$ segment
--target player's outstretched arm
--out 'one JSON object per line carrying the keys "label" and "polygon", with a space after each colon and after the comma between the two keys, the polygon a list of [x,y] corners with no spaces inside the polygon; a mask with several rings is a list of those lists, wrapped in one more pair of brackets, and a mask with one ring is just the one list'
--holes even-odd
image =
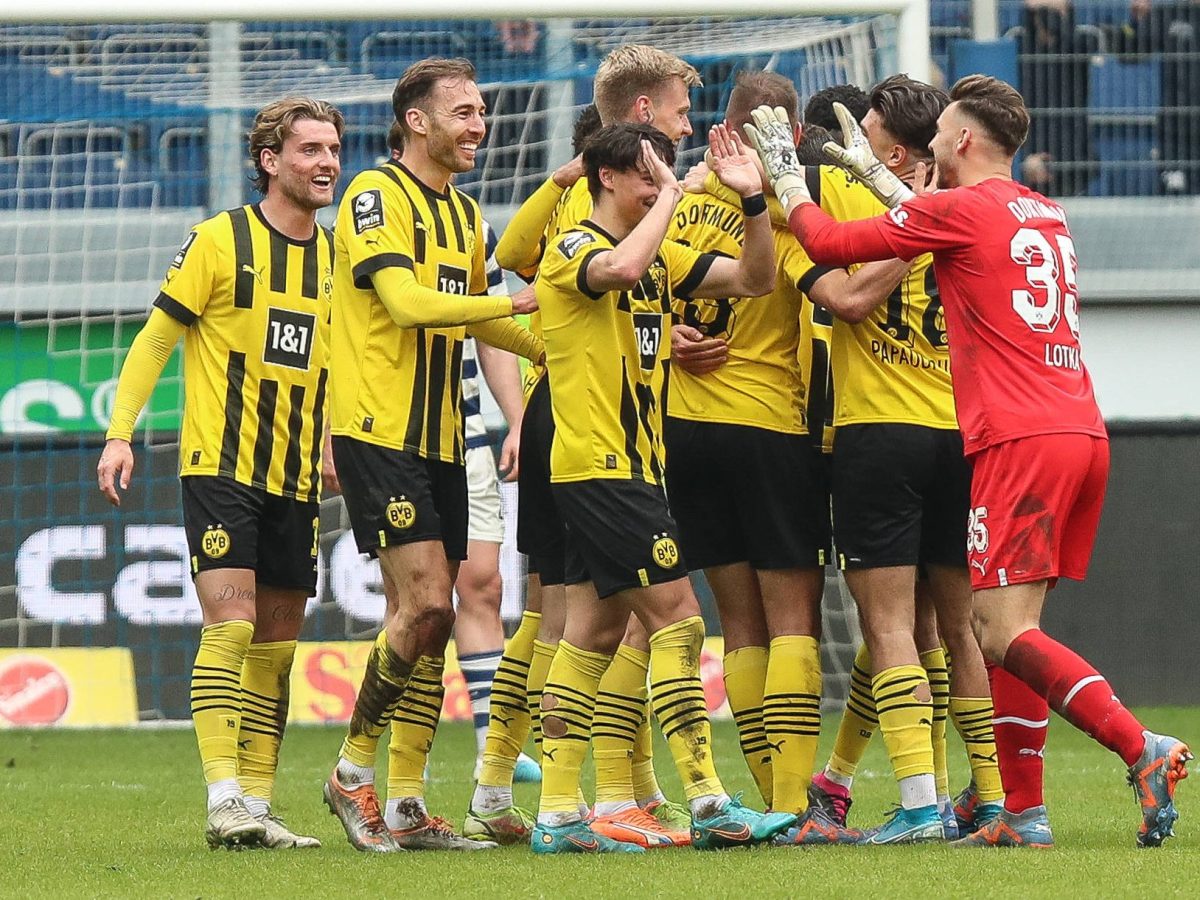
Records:
{"label": "player's outstretched arm", "polygon": [[780,107],[773,108],[763,105],[751,111],[753,123],[747,123],[744,127],[751,144],[757,152],[767,177],[776,196],[790,215],[794,207],[803,203],[813,203],[797,158],[790,121],[785,110]]}
{"label": "player's outstretched arm", "polygon": [[113,506],[120,506],[120,496],[117,489],[125,490],[129,487],[134,467],[134,458],[130,442],[137,418],[148,400],[177,342],[186,330],[186,325],[156,307],[134,341],[122,367],[117,386],[106,444],[97,466],[98,488]]}
{"label": "player's outstretched arm", "polygon": [[[490,346],[525,358],[536,363],[540,362],[544,353],[544,342],[528,329],[511,317],[497,319],[468,324],[466,330],[468,335]],[[532,286],[513,296],[520,296],[527,290],[532,292]]]}
{"label": "player's outstretched arm", "polygon": [[713,170],[725,185],[737,192],[744,212],[745,234],[741,256],[736,259],[722,257],[715,259],[700,284],[689,293],[694,297],[755,297],[769,293],[775,286],[775,269],[774,243],[759,171],[737,135],[722,124],[710,129],[710,159]]}
{"label": "player's outstretched arm", "polygon": [[910,188],[875,156],[863,131],[851,112],[843,104],[835,102],[833,108],[841,126],[842,144],[830,140],[823,145],[824,152],[837,161],[868,188],[883,203],[891,209],[916,195]]}
{"label": "player's outstretched arm", "polygon": [[897,259],[867,263],[849,275],[844,269],[833,269],[817,280],[808,291],[810,299],[844,321],[856,324],[866,319],[876,308],[885,303],[892,292],[903,279],[912,265],[906,261]]}
{"label": "player's outstretched arm", "polygon": [[614,249],[597,254],[588,265],[585,275],[588,289],[596,294],[614,290],[631,290],[647,271],[657,255],[665,237],[674,209],[682,195],[682,188],[671,169],[654,151],[648,141],[642,140],[641,168],[650,174],[659,189],[658,195],[649,212]]}
{"label": "player's outstretched arm", "polygon": [[451,327],[485,321],[533,311],[537,308],[530,289],[526,288],[509,297],[488,295],[470,296],[438,291],[420,284],[411,270],[401,266],[387,266],[370,275],[376,293],[396,324],[404,328],[427,327]]}
{"label": "player's outstretched arm", "polygon": [[582,159],[577,156],[556,170],[520,207],[509,222],[497,244],[495,253],[497,261],[503,268],[519,272],[525,272],[537,266],[543,251],[542,239],[556,206],[566,189],[583,175]]}

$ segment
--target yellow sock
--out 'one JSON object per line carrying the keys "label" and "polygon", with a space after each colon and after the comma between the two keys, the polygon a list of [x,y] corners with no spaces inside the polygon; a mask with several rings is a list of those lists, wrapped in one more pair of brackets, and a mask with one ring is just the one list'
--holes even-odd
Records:
{"label": "yellow sock", "polygon": [[633,757],[638,731],[643,721],[649,657],[646,653],[623,644],[618,649],[599,684],[591,733],[592,749],[595,766],[597,803],[634,802]]}
{"label": "yellow sock", "polygon": [[654,710],[671,751],[688,800],[724,792],[714,766],[710,723],[700,676],[700,655],[705,634],[703,620],[694,615],[651,634],[651,693]]}
{"label": "yellow sock", "polygon": [[526,611],[517,630],[509,641],[493,678],[488,727],[479,782],[483,786],[511,787],[514,768],[518,757],[529,735],[531,720],[527,699],[528,680],[535,639],[541,618],[541,613]]}
{"label": "yellow sock", "polygon": [[388,799],[424,797],[424,772],[443,706],[444,690],[443,677],[444,657],[422,656],[416,661],[402,696],[393,713],[388,751]]}
{"label": "yellow sock", "polygon": [[763,701],[768,665],[768,651],[766,647],[747,646],[726,653],[723,660],[725,690],[732,715],[738,728],[741,751],[766,807],[772,807],[773,795],[771,753],[763,723]]}
{"label": "yellow sock", "polygon": [[998,768],[993,723],[994,710],[991,697],[975,698],[951,697],[949,703],[950,714],[965,745],[972,775],[981,802],[1000,802],[1004,796]]}
{"label": "yellow sock", "polygon": [[771,749],[771,769],[773,780],[773,801],[769,804],[774,811],[800,814],[808,810],[807,793],[812,776],[820,733],[820,708],[822,680],[819,644],[815,637],[798,635],[785,635],[771,640],[763,701],[763,720],[766,737]]}
{"label": "yellow sock", "polygon": [[851,673],[849,693],[828,765],[831,771],[845,778],[852,778],[874,732],[879,725],[871,685],[871,664],[870,655],[864,643],[858,648]]}
{"label": "yellow sock", "polygon": [[203,627],[192,673],[191,686],[191,711],[206,783],[235,779],[238,773],[238,739],[241,716],[241,675],[245,657],[253,635],[254,625],[246,620],[230,620]]}
{"label": "yellow sock", "polygon": [[872,684],[880,727],[897,781],[907,777],[934,773],[933,753],[930,736],[933,715],[929,684],[924,668],[916,665],[902,665],[885,669],[874,677]]}
{"label": "yellow sock", "polygon": [[252,643],[248,648],[241,674],[242,717],[239,731],[238,764],[239,779],[244,795],[271,802],[280,746],[288,715],[291,670],[297,641]]}
{"label": "yellow sock", "polygon": [[634,745],[632,762],[634,793],[640,806],[663,797],[654,768],[653,737],[648,689],[644,689],[640,698],[642,715]]}
{"label": "yellow sock", "polygon": [[921,653],[919,657],[922,666],[925,670],[930,684],[933,712],[931,735],[931,742],[933,753],[936,791],[939,798],[949,797],[949,785],[946,738],[946,726],[950,697],[949,673],[943,649],[939,647]]}
{"label": "yellow sock", "polygon": [[533,654],[531,660],[527,685],[527,704],[531,717],[531,729],[535,746],[540,756],[542,746],[542,735],[540,721],[540,704],[549,669],[556,652],[557,645],[538,640],[533,642]]}
{"label": "yellow sock", "polygon": [[341,749],[340,756],[356,765],[374,768],[379,736],[391,720],[412,671],[412,665],[401,659],[387,642],[386,631],[381,631],[377,636],[367,661],[364,677],[357,696],[347,735]]}
{"label": "yellow sock", "polygon": [[564,640],[559,642],[541,697],[543,783],[539,813],[578,814],[580,774],[587,751],[600,681],[611,661],[612,656],[581,650]]}

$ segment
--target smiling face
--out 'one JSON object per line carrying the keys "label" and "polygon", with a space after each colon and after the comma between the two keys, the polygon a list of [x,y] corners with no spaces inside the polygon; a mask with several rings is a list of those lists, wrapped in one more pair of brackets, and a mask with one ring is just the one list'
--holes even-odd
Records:
{"label": "smiling face", "polygon": [[428,111],[413,107],[408,113],[410,128],[419,133],[423,130],[426,138],[426,151],[431,161],[450,173],[468,172],[474,167],[478,149],[486,133],[486,125],[483,118],[486,108],[477,84],[465,78],[445,78],[436,84],[426,105]]}
{"label": "smiling face", "polygon": [[308,119],[298,119],[278,152],[267,149],[262,150],[260,161],[262,169],[270,178],[268,193],[277,192],[301,209],[316,210],[329,206],[333,201],[334,190],[340,171],[340,141],[336,127],[331,123]]}
{"label": "smiling face", "polygon": [[658,198],[660,190],[649,173],[643,167],[639,166],[625,171],[606,168],[601,169],[601,180],[605,187],[611,191],[611,210],[630,229],[642,220]]}

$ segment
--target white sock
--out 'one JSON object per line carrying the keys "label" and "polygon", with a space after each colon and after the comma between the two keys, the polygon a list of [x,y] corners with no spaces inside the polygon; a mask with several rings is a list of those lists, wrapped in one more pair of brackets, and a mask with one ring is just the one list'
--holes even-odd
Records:
{"label": "white sock", "polygon": [[947,795],[937,795],[937,805],[940,810],[952,808],[952,799]]}
{"label": "white sock", "polygon": [[236,778],[218,780],[207,785],[207,807],[211,810],[231,799],[242,797],[242,791],[239,783]]}
{"label": "white sock", "polygon": [[853,781],[853,776],[843,775],[833,771],[827,765],[823,773],[825,778],[838,785],[847,789],[847,791],[851,790]]}
{"label": "white sock", "polygon": [[931,773],[911,776],[900,779],[899,784],[901,805],[906,810],[933,806],[937,805],[936,784],[933,773]]}
{"label": "white sock", "polygon": [[638,808],[638,804],[632,800],[624,801],[597,801],[594,807],[594,812],[597,817],[615,815],[625,811]]}
{"label": "white sock", "polygon": [[690,810],[694,819],[699,818],[706,818],[715,814],[731,799],[726,793],[703,795],[689,801]]}
{"label": "white sock", "polygon": [[417,797],[403,797],[401,798],[389,798],[386,803],[384,816],[385,822],[389,829],[396,830],[410,829],[422,823],[427,817],[427,812],[423,798]]}
{"label": "white sock", "polygon": [[337,765],[337,772],[338,780],[344,785],[354,785],[366,783],[374,783],[375,777],[375,767],[360,766],[344,758],[340,758]]}
{"label": "white sock", "polygon": [[581,822],[583,817],[579,812],[539,812],[537,816],[537,822],[540,824],[558,827]]}
{"label": "white sock", "polygon": [[648,797],[637,799],[637,805],[644,809],[657,803],[665,802],[666,798],[661,791],[657,791]]}
{"label": "white sock", "polygon": [[486,786],[477,784],[474,791],[470,805],[471,811],[482,813],[494,813],[513,806],[513,799],[511,787]]}
{"label": "white sock", "polygon": [[259,818],[270,814],[270,803],[267,799],[249,795],[244,796],[246,807],[252,816]]}

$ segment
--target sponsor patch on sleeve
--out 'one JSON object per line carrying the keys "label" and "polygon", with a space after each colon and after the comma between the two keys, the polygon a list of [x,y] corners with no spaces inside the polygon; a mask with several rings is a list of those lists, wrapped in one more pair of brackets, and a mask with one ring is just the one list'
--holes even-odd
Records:
{"label": "sponsor patch on sleeve", "polygon": [[197,237],[197,233],[192,230],[176,254],[171,264],[173,268],[181,268],[188,252]]}
{"label": "sponsor patch on sleeve", "polygon": [[596,241],[596,236],[587,232],[571,232],[566,235],[559,241],[558,248],[559,252],[568,260],[572,259],[580,249]]}
{"label": "sponsor patch on sleeve", "polygon": [[383,205],[381,193],[377,188],[358,193],[353,199],[353,217],[356,234],[361,234],[365,231],[382,227],[384,223]]}

